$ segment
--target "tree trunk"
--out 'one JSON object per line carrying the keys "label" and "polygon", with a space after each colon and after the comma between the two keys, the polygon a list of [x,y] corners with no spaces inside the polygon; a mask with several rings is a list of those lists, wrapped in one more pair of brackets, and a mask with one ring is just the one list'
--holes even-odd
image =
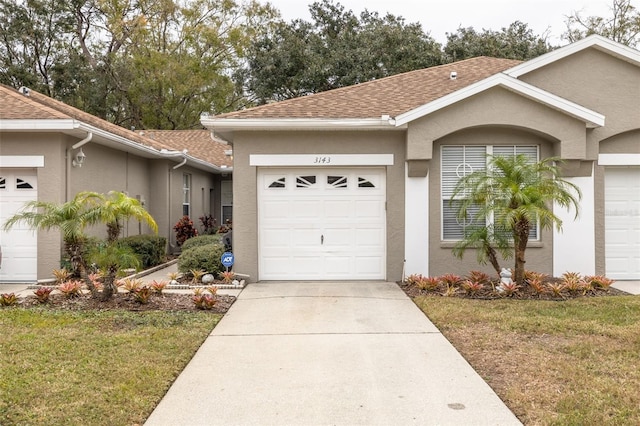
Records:
{"label": "tree trunk", "polygon": [[107,272],[104,277],[103,282],[104,287],[102,293],[101,301],[108,301],[113,295],[117,289],[115,285],[115,280],[118,268],[108,267]]}
{"label": "tree trunk", "polygon": [[501,268],[499,264],[496,252],[494,248],[490,246],[486,246],[485,250],[489,261],[496,271],[498,276],[500,276]]}
{"label": "tree trunk", "polygon": [[525,219],[520,219],[515,226],[514,241],[515,251],[514,280],[518,285],[524,285],[525,263],[525,253],[528,242],[530,226],[528,221]]}

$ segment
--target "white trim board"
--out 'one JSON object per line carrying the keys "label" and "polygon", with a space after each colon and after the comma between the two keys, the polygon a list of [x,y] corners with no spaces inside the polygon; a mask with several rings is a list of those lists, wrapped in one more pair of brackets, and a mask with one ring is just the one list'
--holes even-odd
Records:
{"label": "white trim board", "polygon": [[603,166],[636,166],[640,165],[640,154],[599,154],[598,159],[598,165]]}
{"label": "white trim board", "polygon": [[22,168],[29,167],[31,168],[36,167],[44,167],[44,156],[40,155],[27,156],[11,155],[6,155],[4,156],[0,155],[0,167]]}
{"label": "white trim board", "polygon": [[249,166],[292,166],[319,167],[326,166],[330,167],[341,166],[388,166],[394,164],[394,158],[393,154],[252,154],[249,161]]}

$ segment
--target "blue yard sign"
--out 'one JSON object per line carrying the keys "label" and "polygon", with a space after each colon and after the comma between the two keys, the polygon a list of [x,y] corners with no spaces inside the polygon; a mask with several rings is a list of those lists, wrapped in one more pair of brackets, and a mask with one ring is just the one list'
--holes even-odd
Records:
{"label": "blue yard sign", "polygon": [[234,263],[234,257],[233,253],[229,252],[224,252],[221,257],[221,264],[227,268],[231,267]]}

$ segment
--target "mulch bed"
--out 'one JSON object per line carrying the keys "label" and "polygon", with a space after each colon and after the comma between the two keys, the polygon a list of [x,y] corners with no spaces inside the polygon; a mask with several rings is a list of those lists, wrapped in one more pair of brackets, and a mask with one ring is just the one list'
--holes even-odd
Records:
{"label": "mulch bed", "polygon": [[[399,287],[410,297],[414,298],[419,296],[452,297],[471,299],[491,300],[500,299],[529,300],[548,300],[559,301],[587,297],[618,296],[630,294],[611,287],[607,289],[596,289],[585,292],[581,291],[576,292],[564,291],[558,296],[549,291],[542,293],[536,292],[533,288],[528,285],[521,286],[514,294],[507,296],[496,291],[491,284],[486,284],[483,289],[474,294],[468,294],[459,286],[454,294],[447,293],[447,285],[442,283],[436,288],[432,290],[422,290],[414,285],[410,285],[406,282],[398,282]],[[556,283],[562,280],[559,278],[549,278],[544,282],[549,283]],[[493,286],[497,286],[500,283],[496,281]]]}
{"label": "mulch bed", "polygon": [[[18,305],[26,308],[45,307],[72,310],[116,310],[139,311],[192,311],[197,310],[193,301],[193,294],[171,293],[166,292],[161,295],[153,295],[146,304],[138,303],[131,294],[120,292],[107,301],[101,301],[93,299],[87,294],[72,298],[67,298],[62,294],[55,293],[50,295],[48,303],[40,304],[35,296],[28,296],[22,299]],[[237,298],[229,295],[215,295],[216,302],[213,308],[204,311],[219,314],[225,314]]]}

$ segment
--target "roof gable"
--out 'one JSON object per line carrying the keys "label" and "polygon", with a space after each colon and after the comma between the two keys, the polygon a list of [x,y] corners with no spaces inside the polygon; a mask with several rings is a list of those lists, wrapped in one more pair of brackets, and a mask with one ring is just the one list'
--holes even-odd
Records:
{"label": "roof gable", "polygon": [[495,87],[501,87],[571,116],[584,122],[589,128],[604,126],[605,117],[603,115],[563,98],[504,74],[500,73],[466,87],[460,90],[396,117],[396,126],[400,126],[475,95]]}
{"label": "roof gable", "polygon": [[552,63],[589,48],[594,48],[620,59],[640,67],[640,51],[631,48],[598,35],[592,35],[583,39],[545,54],[516,66],[505,73],[511,76],[517,78]]}

